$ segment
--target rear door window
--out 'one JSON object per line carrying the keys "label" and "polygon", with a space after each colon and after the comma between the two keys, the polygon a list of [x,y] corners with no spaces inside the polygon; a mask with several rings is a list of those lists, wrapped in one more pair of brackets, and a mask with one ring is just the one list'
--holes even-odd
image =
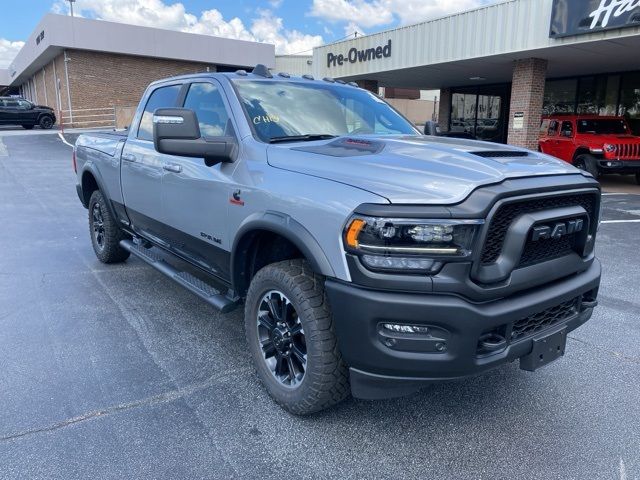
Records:
{"label": "rear door window", "polygon": [[138,139],[150,141],[153,139],[153,112],[159,108],[169,108],[176,107],[177,99],[182,85],[172,85],[170,86],[160,87],[153,91],[150,96],[145,107],[140,123],[137,134]]}
{"label": "rear door window", "polygon": [[570,137],[574,136],[573,135],[573,125],[571,121],[563,121],[562,124],[561,132],[563,136]]}

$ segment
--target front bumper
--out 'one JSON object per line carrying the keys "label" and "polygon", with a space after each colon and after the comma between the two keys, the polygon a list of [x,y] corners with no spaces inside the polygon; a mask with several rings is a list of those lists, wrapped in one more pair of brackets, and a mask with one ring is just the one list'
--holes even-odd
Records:
{"label": "front bumper", "polygon": [[[456,295],[394,292],[362,288],[334,280],[327,280],[326,287],[332,307],[339,346],[344,359],[350,367],[352,394],[360,398],[375,399],[401,396],[417,390],[427,382],[472,376],[527,355],[532,351],[534,337],[541,332],[565,327],[568,333],[583,324],[591,317],[600,281],[601,265],[595,260],[587,270],[564,279],[506,298],[488,302],[474,303]],[[558,305],[570,303],[575,299],[577,305],[570,315],[558,318],[533,334],[511,339],[514,323],[531,317],[543,311],[552,311]],[[489,332],[503,332],[506,343],[501,350],[488,352],[479,346],[481,338]],[[429,327],[429,335],[420,335],[390,332],[381,326],[386,323]]]}
{"label": "front bumper", "polygon": [[631,174],[640,173],[640,159],[636,160],[628,160],[606,159],[598,159],[598,168],[600,172],[605,174],[609,173],[626,174]]}

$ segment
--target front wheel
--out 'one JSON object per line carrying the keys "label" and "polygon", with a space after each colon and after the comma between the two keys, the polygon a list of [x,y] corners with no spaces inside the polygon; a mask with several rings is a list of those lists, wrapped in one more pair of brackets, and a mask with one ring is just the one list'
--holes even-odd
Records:
{"label": "front wheel", "polygon": [[96,189],[91,196],[88,209],[89,213],[89,226],[93,249],[98,259],[105,264],[123,262],[129,257],[130,253],[119,245],[120,241],[127,238],[125,233],[119,228],[115,220],[111,214],[106,204],[106,200],[100,191]]}
{"label": "front wheel", "polygon": [[50,116],[46,115],[40,118],[39,124],[40,128],[45,129],[50,129],[52,128],[54,123],[52,118]]}
{"label": "front wheel", "polygon": [[579,155],[574,162],[574,166],[589,173],[597,180],[599,176],[599,171],[597,166],[598,162],[596,158],[591,155],[585,155]]}
{"label": "front wheel", "polygon": [[289,412],[300,415],[310,414],[327,408],[343,400],[349,394],[348,371],[339,351],[330,308],[324,287],[324,278],[314,273],[305,260],[295,259],[281,262],[266,266],[257,273],[252,281],[247,295],[245,307],[245,331],[250,352],[259,377],[273,399]]}

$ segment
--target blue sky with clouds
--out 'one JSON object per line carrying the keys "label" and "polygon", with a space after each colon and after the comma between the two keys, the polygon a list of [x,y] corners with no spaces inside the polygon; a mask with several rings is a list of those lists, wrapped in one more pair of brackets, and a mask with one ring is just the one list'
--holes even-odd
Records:
{"label": "blue sky with clouds", "polygon": [[[498,0],[183,0],[179,2],[174,0],[76,0],[74,10],[78,14],[86,17],[221,36],[266,42],[275,44],[278,53],[311,53],[310,49],[318,45],[335,41],[357,32],[369,33],[434,18],[496,2]],[[42,16],[48,12],[67,13],[69,4],[63,0],[22,0],[18,2],[10,2],[14,8],[4,8],[0,17],[0,68],[6,67]]]}

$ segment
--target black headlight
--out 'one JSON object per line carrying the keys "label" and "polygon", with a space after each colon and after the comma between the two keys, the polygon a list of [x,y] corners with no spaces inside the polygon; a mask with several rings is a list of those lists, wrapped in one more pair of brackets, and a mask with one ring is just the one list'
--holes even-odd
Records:
{"label": "black headlight", "polygon": [[485,222],[481,220],[423,220],[370,217],[355,215],[348,221],[343,234],[343,242],[347,252],[358,255],[365,266],[373,270],[432,273],[437,272],[445,261],[461,261],[471,256],[473,244],[479,227]]}

